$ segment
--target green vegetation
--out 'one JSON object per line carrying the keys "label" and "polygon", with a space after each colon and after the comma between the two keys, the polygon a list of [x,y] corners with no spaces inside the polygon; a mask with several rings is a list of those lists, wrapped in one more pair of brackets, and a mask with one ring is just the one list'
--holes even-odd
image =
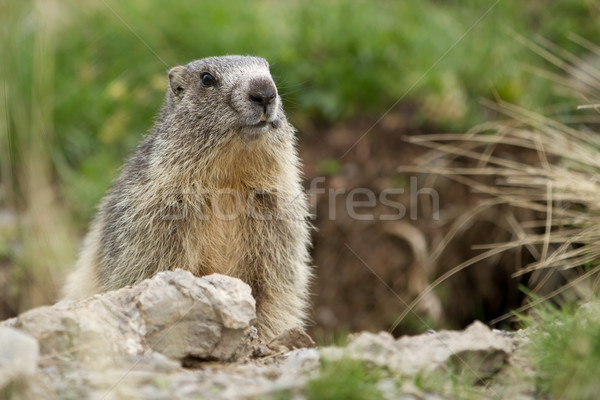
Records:
{"label": "green vegetation", "polygon": [[308,398],[312,400],[355,400],[375,400],[384,399],[377,387],[376,384],[381,376],[381,372],[376,368],[372,366],[366,366],[364,362],[348,359],[337,361],[323,361],[318,377],[308,382],[305,391]]}
{"label": "green vegetation", "polygon": [[[19,192],[22,186],[13,180],[31,157],[27,144],[29,124],[40,109],[45,111],[43,147],[49,160],[41,160],[60,198],[67,203],[66,211],[75,216],[80,228],[86,226],[93,209],[127,154],[149,128],[162,99],[168,67],[205,56],[229,53],[251,53],[268,58],[288,105],[288,110],[299,126],[310,120],[336,121],[363,115],[375,120],[397,100],[417,105],[412,124],[434,124],[451,129],[464,129],[485,118],[484,109],[477,104],[480,96],[501,98],[534,107],[551,104],[551,89],[547,81],[534,79],[525,66],[538,64],[537,56],[512,36],[511,31],[529,37],[535,32],[563,46],[583,51],[564,36],[570,29],[590,39],[600,33],[592,3],[563,0],[548,3],[499,2],[490,10],[491,2],[474,0],[456,3],[428,1],[387,2],[377,6],[368,1],[300,2],[243,1],[211,2],[173,2],[167,6],[157,0],[124,2],[76,2],[67,0],[52,2],[7,1],[3,7],[3,102],[7,120],[1,136],[2,183]],[[39,77],[44,77],[43,93],[33,91]],[[28,105],[19,110],[21,101]]]}
{"label": "green vegetation", "polygon": [[314,338],[317,346],[332,346],[345,347],[348,343],[351,332],[347,329],[340,329],[338,331],[326,334],[316,334]]}
{"label": "green vegetation", "polygon": [[336,159],[327,159],[322,161],[318,166],[317,164],[317,169],[320,174],[327,175],[334,175],[339,174],[342,168],[342,164],[340,160]]}
{"label": "green vegetation", "polygon": [[437,371],[429,373],[423,373],[419,374],[415,377],[404,377],[404,381],[414,380],[415,386],[420,390],[426,393],[434,393],[442,396],[445,398],[452,398],[465,400],[489,398],[491,393],[486,392],[486,387],[475,381],[473,376],[464,369],[450,369],[446,371]]}
{"label": "green vegetation", "polygon": [[588,304],[576,312],[573,307],[565,308],[561,310],[547,306],[536,313],[536,318],[529,318],[530,329],[533,331],[531,349],[533,358],[537,373],[537,385],[542,395],[551,395],[555,398],[574,399],[597,399],[600,392],[600,336],[600,302]]}

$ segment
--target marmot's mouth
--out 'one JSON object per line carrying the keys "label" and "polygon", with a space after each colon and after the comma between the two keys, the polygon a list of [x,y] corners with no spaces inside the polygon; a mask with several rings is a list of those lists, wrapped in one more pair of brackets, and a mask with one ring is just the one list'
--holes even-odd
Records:
{"label": "marmot's mouth", "polygon": [[253,124],[250,124],[246,125],[246,129],[254,130],[258,130],[262,131],[267,129],[265,128],[277,128],[278,124],[274,121],[260,121]]}
{"label": "marmot's mouth", "polygon": [[266,121],[262,121],[254,124],[248,124],[242,127],[240,133],[242,133],[242,136],[248,139],[256,139],[266,134],[270,129],[271,123]]}
{"label": "marmot's mouth", "polygon": [[259,121],[255,123],[245,125],[242,129],[247,135],[254,136],[260,136],[265,133],[271,129],[278,129],[281,123],[279,119],[275,119],[272,121]]}

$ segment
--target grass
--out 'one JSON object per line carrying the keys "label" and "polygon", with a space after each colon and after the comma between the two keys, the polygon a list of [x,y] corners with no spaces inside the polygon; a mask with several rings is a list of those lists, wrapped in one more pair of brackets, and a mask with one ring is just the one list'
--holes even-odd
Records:
{"label": "grass", "polygon": [[[322,359],[319,369],[301,390],[303,397],[312,400],[382,400],[385,398],[377,387],[377,383],[382,379],[390,376],[384,371],[371,365],[367,365],[362,361],[350,359],[343,359],[335,361]],[[294,394],[299,395],[298,390],[291,391],[285,390],[276,393],[269,398],[276,400],[285,400],[296,398]]]}
{"label": "grass", "polygon": [[318,377],[309,381],[305,389],[305,393],[308,399],[313,400],[379,400],[384,398],[376,386],[377,382],[381,378],[382,374],[377,368],[365,365],[365,362],[347,359],[338,361],[323,361]]}
{"label": "grass", "polygon": [[[491,243],[478,246],[483,252],[473,259],[465,261],[430,285],[430,291],[450,276],[482,259],[513,249],[527,251],[538,260],[517,270],[515,277],[530,274],[535,283],[531,288],[533,294],[537,294],[552,277],[560,276],[568,281],[567,285],[558,287],[518,311],[524,311],[533,305],[557,296],[571,287],[577,296],[588,299],[597,288],[598,262],[600,255],[600,185],[596,178],[600,173],[600,141],[595,133],[586,129],[576,129],[502,101],[497,105],[489,105],[511,117],[509,121],[485,124],[465,134],[453,135],[430,135],[411,137],[412,141],[434,149],[437,155],[445,160],[443,165],[433,167],[425,165],[409,169],[444,175],[467,185],[475,192],[491,196],[469,214],[464,216],[450,232],[444,243],[463,229],[485,209],[503,204],[516,208],[526,209],[544,215],[540,220],[517,221],[511,212],[499,217],[514,229],[514,240],[504,243]],[[530,151],[537,157],[536,161],[515,159],[506,146]],[[464,159],[472,160],[476,166],[464,166]],[[494,177],[495,181],[482,180],[477,177]],[[495,151],[501,146],[505,146],[500,155]]]}
{"label": "grass", "polygon": [[491,392],[486,392],[486,387],[477,383],[472,375],[468,373],[465,369],[459,370],[452,368],[445,371],[436,371],[429,373],[421,373],[414,377],[405,377],[404,381],[414,381],[414,385],[421,391],[427,393],[434,393],[445,398],[452,398],[466,400],[488,398],[495,398],[490,396]]}
{"label": "grass", "polygon": [[[598,302],[600,276],[600,139],[597,134],[598,108],[596,104],[584,105],[574,118],[551,118],[503,101],[486,104],[507,119],[478,126],[466,133],[414,136],[410,140],[433,149],[421,164],[406,170],[446,176],[470,187],[473,192],[487,195],[480,205],[457,221],[443,242],[442,247],[463,230],[485,209],[503,204],[514,210],[498,216],[513,232],[513,239],[507,242],[483,244],[476,247],[483,251],[477,257],[465,261],[435,281],[407,309],[413,309],[425,295],[454,274],[480,260],[510,250],[529,252],[537,261],[516,269],[515,277],[527,276],[529,301],[518,309],[491,322],[498,322],[515,315],[535,309],[528,317],[520,317],[530,339],[527,348],[536,379],[537,396],[541,398],[596,399],[599,390],[598,377],[600,373],[600,323]],[[598,67],[544,40],[524,42],[532,49],[569,74],[571,78],[541,70],[566,92],[571,92],[584,101],[596,103],[600,96],[600,71]],[[457,379],[454,374],[447,377],[428,377],[416,380],[438,392]],[[600,56],[600,49],[574,36],[575,41]],[[517,220],[515,209],[528,210],[532,219]],[[434,248],[434,256],[440,252]],[[398,324],[406,313],[399,317]]]}
{"label": "grass", "polygon": [[[5,162],[0,162],[2,183],[0,194],[0,206],[6,207],[17,213],[19,224],[17,232],[4,232],[8,243],[18,238],[19,246],[9,245],[6,251],[14,256],[14,262],[21,267],[11,270],[15,285],[11,287],[12,294],[18,298],[21,310],[52,302],[60,284],[60,267],[69,265],[73,260],[72,234],[59,199],[51,166],[52,152],[48,151],[55,145],[56,133],[54,128],[55,82],[55,38],[51,32],[52,26],[43,24],[22,44],[31,47],[27,65],[19,64],[23,59],[4,58],[0,72],[2,83],[0,90],[0,106],[2,106],[4,119],[0,128],[0,148],[4,153],[0,156]],[[18,44],[10,40],[11,35],[18,37],[23,29],[10,14],[3,14],[4,30],[2,44],[3,54],[13,54],[18,51]],[[26,13],[26,6],[20,5],[11,10],[20,16]],[[32,76],[25,77],[10,76],[8,71],[20,73],[28,71]]]}
{"label": "grass", "polygon": [[600,332],[599,303],[594,301],[576,312],[573,307],[566,307],[562,309],[546,306],[528,320],[529,329],[533,332],[531,336],[531,353],[537,373],[537,386],[541,396],[551,395],[555,398],[574,399],[596,399],[600,390],[600,382],[598,378],[600,374]]}
{"label": "grass", "polygon": [[[31,157],[25,150],[20,156],[13,151],[23,143],[20,132],[30,130],[17,120],[28,122],[27,113],[12,110],[16,98],[31,98],[31,85],[37,75],[51,75],[47,88],[53,99],[36,98],[36,104],[47,111],[54,127],[52,141],[45,143],[48,177],[81,230],[86,225],[98,201],[114,177],[123,159],[149,128],[164,95],[166,70],[171,66],[209,55],[230,53],[255,54],[268,58],[294,121],[301,126],[315,119],[332,122],[364,115],[375,120],[398,99],[418,105],[412,124],[435,124],[449,129],[464,128],[485,119],[485,110],[477,104],[479,97],[499,97],[537,108],[552,98],[552,88],[546,81],[533,79],[525,67],[536,56],[511,36],[512,31],[527,35],[536,31],[563,46],[574,47],[563,35],[573,29],[586,38],[599,35],[593,4],[560,0],[547,4],[520,5],[513,2],[500,2],[476,25],[491,3],[473,0],[450,5],[432,1],[391,2],[376,8],[370,2],[344,0],[322,3],[315,0],[279,3],[265,0],[191,3],[175,2],[166,7],[160,1],[104,2],[25,2],[6,0],[3,15],[5,25],[4,80],[10,83],[5,104],[7,127],[1,147],[2,183],[13,187],[11,198],[22,188],[14,176]],[[36,34],[51,44],[49,69],[32,63]]]}
{"label": "grass", "polygon": [[348,344],[350,332],[348,328],[343,328],[338,331],[330,333],[326,335],[316,335],[315,340],[317,346],[333,346],[344,347]]}
{"label": "grass", "polygon": [[[538,261],[517,268],[514,277],[528,276],[528,290],[536,299],[516,310],[491,322],[495,323],[553,298],[591,300],[598,291],[600,248],[600,183],[597,178],[600,174],[600,140],[592,125],[588,126],[585,122],[599,123],[596,105],[574,106],[579,114],[563,123],[559,117],[551,118],[503,101],[487,102],[488,107],[506,117],[506,119],[477,126],[464,134],[446,134],[414,136],[409,139],[433,150],[419,165],[405,168],[410,171],[443,175],[469,186],[473,192],[489,196],[481,204],[456,222],[438,249],[434,249],[434,258],[453,237],[463,230],[485,210],[502,205],[531,211],[529,215],[537,215],[542,217],[519,221],[511,210],[498,218],[513,231],[513,240],[505,243],[493,243],[477,246],[481,254],[460,264],[433,282],[397,320],[396,325],[428,293],[452,275],[482,259],[510,250],[527,251]],[[580,98],[593,101],[600,98],[600,68],[542,39],[536,42],[523,40],[529,47],[572,76],[568,78],[545,71],[546,75],[568,92]],[[600,49],[575,36],[573,40],[588,48],[600,57]]]}

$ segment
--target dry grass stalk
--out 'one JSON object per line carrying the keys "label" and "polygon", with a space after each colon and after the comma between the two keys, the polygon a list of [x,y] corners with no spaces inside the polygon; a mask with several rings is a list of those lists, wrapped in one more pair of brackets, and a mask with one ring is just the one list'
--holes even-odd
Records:
{"label": "dry grass stalk", "polygon": [[[530,288],[534,298],[514,312],[521,312],[571,289],[580,298],[589,296],[597,291],[600,279],[600,142],[600,135],[586,126],[572,126],[499,100],[499,103],[485,102],[488,107],[508,117],[505,121],[485,123],[464,134],[440,134],[409,137],[409,141],[431,148],[432,152],[415,166],[401,169],[406,172],[427,173],[444,176],[467,185],[475,192],[490,195],[480,205],[457,221],[433,254],[434,259],[438,258],[449,241],[483,211],[501,204],[532,210],[542,216],[539,220],[518,221],[511,215],[498,216],[507,219],[514,233],[512,241],[477,246],[483,253],[458,265],[433,282],[398,318],[392,329],[433,289],[454,274],[483,259],[510,250],[529,251],[537,261],[522,267],[513,276],[531,273],[537,282]],[[600,98],[600,71],[585,61],[543,39],[537,42],[523,41],[534,51],[569,74],[571,79],[548,73],[557,84],[568,85],[586,100]],[[543,294],[536,293],[551,275],[557,272],[564,275],[568,283]],[[600,48],[573,34],[570,38],[591,52],[600,61]],[[517,154],[523,153],[522,148],[538,156],[536,160],[519,160]],[[578,108],[598,112],[597,108],[593,105]],[[491,322],[496,323],[512,315],[512,312]],[[489,177],[495,178],[491,183]]]}

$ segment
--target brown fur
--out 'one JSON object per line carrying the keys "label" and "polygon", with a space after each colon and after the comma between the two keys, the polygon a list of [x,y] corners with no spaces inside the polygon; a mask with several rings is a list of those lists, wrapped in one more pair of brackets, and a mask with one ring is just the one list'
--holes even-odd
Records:
{"label": "brown fur", "polygon": [[[306,317],[310,271],[308,260],[309,233],[307,204],[300,181],[299,162],[295,148],[294,130],[287,121],[265,60],[252,57],[228,56],[198,60],[171,70],[165,103],[153,130],[140,145],[103,201],[84,243],[75,271],[70,276],[64,291],[66,299],[81,299],[100,292],[134,284],[161,271],[183,268],[199,276],[214,273],[221,273],[240,278],[251,286],[257,302],[258,329],[262,337],[270,338],[293,326],[302,325]],[[217,83],[213,86],[203,85],[202,76],[206,71],[214,76]],[[256,96],[270,99],[271,103],[257,103]]]}

